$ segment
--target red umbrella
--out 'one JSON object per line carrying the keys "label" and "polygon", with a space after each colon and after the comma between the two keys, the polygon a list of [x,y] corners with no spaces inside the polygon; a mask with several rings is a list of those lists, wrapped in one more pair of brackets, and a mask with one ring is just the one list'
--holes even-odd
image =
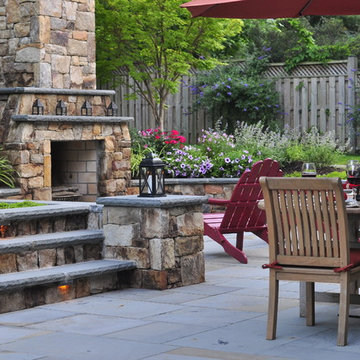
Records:
{"label": "red umbrella", "polygon": [[297,17],[307,15],[355,15],[360,14],[360,0],[193,0],[180,6],[187,8],[191,13],[193,17],[202,16],[206,17],[254,19],[259,18],[282,18]]}

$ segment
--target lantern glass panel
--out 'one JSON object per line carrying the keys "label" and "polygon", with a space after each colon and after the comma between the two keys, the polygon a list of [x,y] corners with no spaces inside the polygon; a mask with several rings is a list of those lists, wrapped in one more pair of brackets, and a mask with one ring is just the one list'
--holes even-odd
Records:
{"label": "lantern glass panel", "polygon": [[141,162],[139,169],[139,197],[156,197],[165,196],[164,175],[164,163],[159,160],[161,159],[155,159],[154,163],[152,158],[146,158]]}

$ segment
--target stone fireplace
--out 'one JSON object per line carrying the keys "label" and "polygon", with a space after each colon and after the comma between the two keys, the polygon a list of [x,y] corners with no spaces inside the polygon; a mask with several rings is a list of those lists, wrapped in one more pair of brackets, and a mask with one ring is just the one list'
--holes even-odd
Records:
{"label": "stone fireplace", "polygon": [[[130,139],[128,124],[132,119],[119,116],[107,116],[111,98],[115,92],[111,90],[96,90],[95,61],[95,0],[88,0],[0,0],[0,140],[18,174],[18,183],[25,198],[45,200],[58,199],[77,199],[85,201],[94,201],[96,197],[124,194],[130,179]],[[66,106],[66,115],[57,115],[56,108],[60,102]],[[43,106],[43,111],[34,112],[33,107],[37,99]],[[92,108],[86,114],[82,109],[85,103]]]}

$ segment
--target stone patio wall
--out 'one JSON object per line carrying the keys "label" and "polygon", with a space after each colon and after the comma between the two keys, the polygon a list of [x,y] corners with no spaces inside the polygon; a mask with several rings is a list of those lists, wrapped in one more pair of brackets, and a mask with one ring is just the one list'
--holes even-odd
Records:
{"label": "stone patio wall", "polygon": [[130,286],[142,288],[163,289],[200,283],[205,280],[205,275],[203,248],[203,227],[202,204],[206,201],[206,197],[198,196],[170,196],[159,198],[140,198],[136,196],[122,196],[116,197],[99,198],[97,202],[104,205],[103,218],[105,240],[104,253],[106,258],[125,260],[136,260],[138,268],[130,280]]}

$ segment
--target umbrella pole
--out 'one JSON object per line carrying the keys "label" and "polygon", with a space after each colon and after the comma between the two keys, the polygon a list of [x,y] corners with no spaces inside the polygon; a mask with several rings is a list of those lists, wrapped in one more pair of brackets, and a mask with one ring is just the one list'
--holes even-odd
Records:
{"label": "umbrella pole", "polygon": [[309,0],[299,12],[299,16],[303,16],[303,12],[309,7],[313,0]]}

